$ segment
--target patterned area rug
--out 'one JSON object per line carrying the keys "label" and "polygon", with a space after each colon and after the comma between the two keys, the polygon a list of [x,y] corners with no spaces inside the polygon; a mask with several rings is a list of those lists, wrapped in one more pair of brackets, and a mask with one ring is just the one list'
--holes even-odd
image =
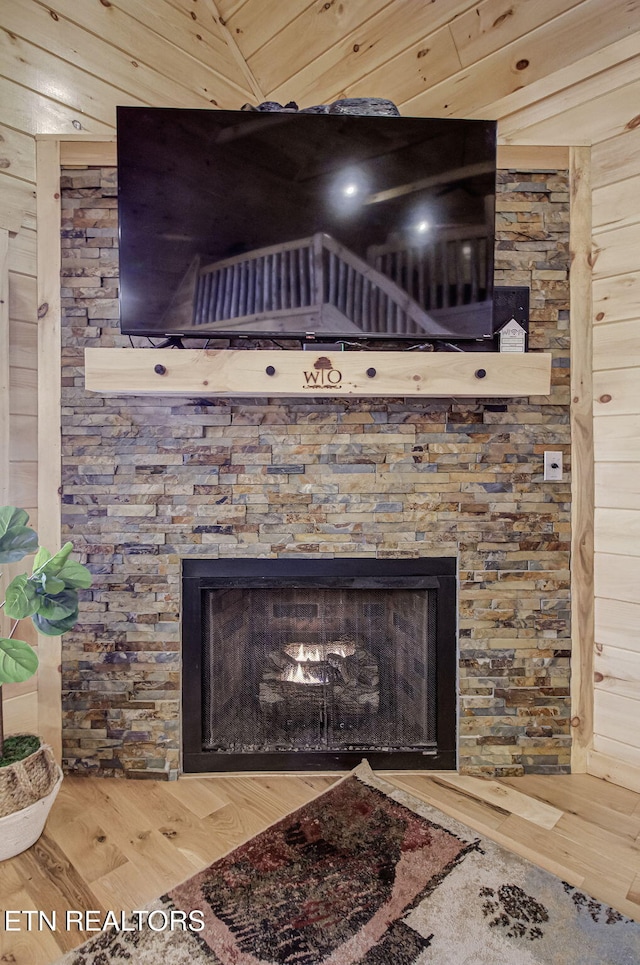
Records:
{"label": "patterned area rug", "polygon": [[[230,853],[153,904],[143,925],[130,931],[105,932],[64,957],[59,965],[111,965],[132,961],[144,965],[398,965],[547,965],[637,965],[640,960],[640,925],[491,842],[479,839],[472,830],[381,780],[364,763],[322,795]],[[170,921],[187,923],[187,930],[165,927]]]}

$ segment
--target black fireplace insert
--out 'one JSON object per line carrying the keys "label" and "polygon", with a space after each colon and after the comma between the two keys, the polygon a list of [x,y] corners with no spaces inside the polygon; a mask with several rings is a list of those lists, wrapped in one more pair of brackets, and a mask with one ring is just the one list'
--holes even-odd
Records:
{"label": "black fireplace insert", "polygon": [[454,769],[456,765],[456,565],[453,557],[404,560],[346,559],[285,559],[183,560],[183,771],[191,773],[248,770],[349,770],[365,756],[373,767],[392,769]]}

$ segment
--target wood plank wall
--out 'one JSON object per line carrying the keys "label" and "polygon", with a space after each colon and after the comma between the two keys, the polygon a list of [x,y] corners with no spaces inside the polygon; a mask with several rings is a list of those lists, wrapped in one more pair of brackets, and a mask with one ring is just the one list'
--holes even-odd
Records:
{"label": "wood plank wall", "polygon": [[[511,145],[593,145],[594,311],[596,590],[596,671],[594,743],[588,766],[605,776],[633,784],[640,772],[637,684],[640,671],[640,646],[635,628],[640,610],[638,531],[640,521],[637,370],[640,365],[640,144],[640,0],[453,0],[438,4],[404,0],[285,0],[155,0],[152,6],[141,0],[53,0],[3,0],[1,7],[0,136],[0,227],[8,230],[11,383],[0,406],[11,409],[11,499],[33,509],[36,498],[36,413],[33,405],[38,334],[35,275],[35,134],[113,133],[117,103],[239,108],[245,102],[296,100],[302,106],[329,102],[341,96],[382,96],[395,100],[404,114],[498,118],[501,143]],[[593,642],[583,637],[573,643],[589,667]],[[545,151],[536,155],[545,167]]]}
{"label": "wood plank wall", "polygon": [[[594,256],[594,354],[595,534],[596,649],[595,662],[595,728],[591,770],[600,776],[619,772],[622,765],[633,765],[640,775],[640,505],[640,130],[637,101],[628,104],[627,121],[613,136],[596,141],[592,153]],[[640,789],[640,778],[634,786]]]}

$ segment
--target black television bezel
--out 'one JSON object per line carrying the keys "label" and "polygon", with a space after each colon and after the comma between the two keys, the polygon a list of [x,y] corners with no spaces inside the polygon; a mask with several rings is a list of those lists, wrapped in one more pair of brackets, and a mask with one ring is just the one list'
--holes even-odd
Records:
{"label": "black television bezel", "polygon": [[[504,323],[497,319],[492,298],[485,299],[485,303],[491,322],[489,331],[482,331],[486,326],[486,321],[477,320],[477,331],[460,332],[441,335],[385,332],[352,332],[274,331],[227,329],[208,330],[204,325],[201,332],[190,329],[135,326],[124,327],[122,307],[124,286],[120,283],[118,292],[120,334],[133,338],[140,337],[149,339],[176,340],[177,345],[183,339],[201,343],[238,341],[245,342],[291,342],[308,345],[316,342],[331,343],[347,347],[372,342],[380,346],[384,343],[401,343],[405,346],[427,343],[460,343],[463,349],[497,351],[497,330]],[[463,122],[475,125],[486,125],[489,130],[493,129],[494,153],[494,169],[497,175],[497,122],[493,120],[447,118],[413,117],[414,121]],[[186,112],[205,113],[208,109],[134,107],[117,107],[117,132],[121,128],[123,112],[132,111],[166,111],[177,114]],[[122,246],[122,225],[121,196],[118,190],[118,247],[119,259]],[[119,151],[120,137],[116,137],[118,175],[121,176],[121,156]],[[491,253],[492,272],[495,261],[495,212],[494,208],[493,247]],[[256,115],[241,111],[226,111],[227,114],[236,114],[243,119]],[[516,289],[497,288],[493,278],[492,295],[499,291],[506,293]],[[384,121],[392,123],[397,118],[385,116]],[[302,112],[297,112],[302,116],[311,116]],[[220,112],[211,109],[212,114]]]}

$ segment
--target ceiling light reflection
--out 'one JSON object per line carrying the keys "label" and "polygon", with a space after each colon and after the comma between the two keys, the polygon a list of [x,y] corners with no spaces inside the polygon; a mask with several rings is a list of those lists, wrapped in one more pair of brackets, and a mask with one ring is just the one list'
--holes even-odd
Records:
{"label": "ceiling light reflection", "polygon": [[336,174],[329,191],[331,204],[337,213],[348,215],[360,208],[368,194],[370,189],[369,180],[364,170],[357,167],[350,167],[342,170]]}

